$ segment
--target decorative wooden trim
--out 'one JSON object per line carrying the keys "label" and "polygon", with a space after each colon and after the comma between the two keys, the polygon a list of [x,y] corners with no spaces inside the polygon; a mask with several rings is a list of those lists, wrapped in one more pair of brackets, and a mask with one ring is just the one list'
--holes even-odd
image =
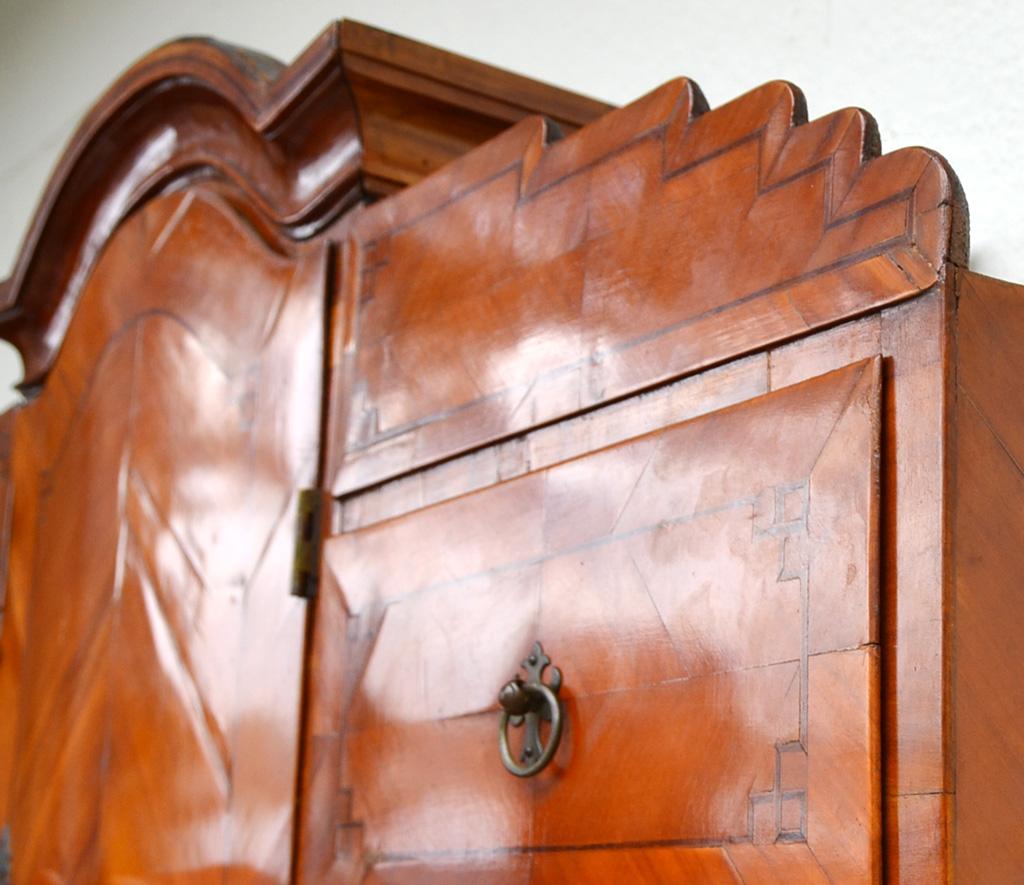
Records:
{"label": "decorative wooden trim", "polygon": [[[939,155],[916,147],[882,155],[875,121],[861,109],[845,109],[808,123],[803,94],[788,82],[769,83],[712,111],[693,82],[679,78],[551,145],[542,120],[525,121],[414,186],[370,208],[352,224],[353,249],[359,256],[358,278],[350,283],[352,401],[331,439],[347,439],[347,452],[332,488],[341,494],[795,336],[924,292],[944,279],[946,265],[967,262],[966,205],[955,175]],[[541,339],[555,329],[562,343],[529,361],[519,358],[522,342]]]}
{"label": "decorative wooden trim", "polygon": [[[429,176],[430,185],[374,209],[359,232],[363,240],[380,240],[390,224],[400,225],[466,191],[498,160],[514,161],[495,138],[525,116],[542,115],[549,121],[538,137],[535,123],[520,154],[520,203],[532,200],[647,138],[663,140],[662,178],[708,174],[710,162],[754,138],[758,145],[758,189],[781,189],[800,176],[823,169],[828,187],[825,236],[871,226],[870,216],[884,206],[906,205],[910,236],[886,258],[916,292],[940,278],[945,261],[966,262],[966,208],[956,180],[938,157],[915,149],[880,158],[874,121],[861,111],[845,111],[808,124],[801,94],[787,84],[771,84],[710,113],[695,84],[668,86],[616,113],[603,104],[352,22],[331,25],[287,68],[261,55],[202,39],[182,39],[152,52],[125,73],[85,117],[47,187],[10,278],[0,285],[0,335],[15,344],[25,361],[25,389],[41,384],[63,339],[83,285],[108,237],[122,220],[151,196],[200,177],[214,178],[240,211],[288,250],[289,241],[311,237],[367,194],[380,196]],[[587,124],[585,132],[546,152],[542,145]],[[457,159],[485,142],[494,145],[462,163]],[[836,266],[845,279],[853,271]]]}
{"label": "decorative wooden trim", "polygon": [[528,114],[539,114],[557,121],[567,135],[613,109],[611,105],[558,88],[350,20],[341,21],[341,42],[345,66],[350,75],[376,70],[378,81],[391,83],[422,95],[439,99],[486,116],[499,117],[512,124]]}

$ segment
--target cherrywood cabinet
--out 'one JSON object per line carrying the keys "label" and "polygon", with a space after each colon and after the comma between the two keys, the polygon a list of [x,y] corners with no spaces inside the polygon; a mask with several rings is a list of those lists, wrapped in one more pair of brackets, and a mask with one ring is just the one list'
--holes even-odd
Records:
{"label": "cherrywood cabinet", "polygon": [[[874,120],[855,109],[809,121],[798,89],[772,82],[714,110],[681,78],[619,110],[353,23],[331,26],[290,67],[211,41],[178,41],[143,58],[90,111],[53,177],[1,297],[0,332],[24,354],[28,403],[0,418],[3,597],[0,661],[0,812],[14,881],[731,882],[1017,882],[1024,876],[1024,665],[1017,651],[1024,459],[1024,292],[967,270],[966,203],[943,159],[921,148],[881,154]],[[500,688],[540,649],[550,657],[562,737],[548,765],[530,777],[512,777],[499,754]],[[513,717],[506,730],[519,761],[524,731]]]}

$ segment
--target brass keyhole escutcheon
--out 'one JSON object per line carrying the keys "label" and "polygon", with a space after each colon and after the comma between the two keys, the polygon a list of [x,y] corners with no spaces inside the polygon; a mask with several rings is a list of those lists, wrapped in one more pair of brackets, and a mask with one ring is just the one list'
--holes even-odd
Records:
{"label": "brass keyhole escutcheon", "polygon": [[[543,672],[552,662],[537,641],[530,654],[521,664],[527,675],[525,679],[517,675],[500,690],[498,698],[502,711],[499,727],[499,746],[502,762],[508,771],[518,777],[529,777],[538,773],[548,765],[557,750],[562,734],[562,715],[561,704],[557,696],[562,682],[561,671],[556,667],[551,668],[549,685],[542,681]],[[520,727],[525,724],[526,729],[519,762],[513,758],[508,736],[508,726]],[[540,744],[540,721],[550,721],[551,725],[547,745]]]}

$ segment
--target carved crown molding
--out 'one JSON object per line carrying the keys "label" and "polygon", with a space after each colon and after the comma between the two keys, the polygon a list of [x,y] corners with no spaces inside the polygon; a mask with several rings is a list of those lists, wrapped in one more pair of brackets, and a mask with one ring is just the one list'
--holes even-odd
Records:
{"label": "carved crown molding", "polygon": [[[429,178],[417,193],[380,203],[361,226],[361,237],[371,239],[370,229],[409,213],[467,167],[451,164],[528,116],[542,115],[555,139],[586,127],[586,135],[537,154],[538,168],[523,171],[524,199],[608,154],[612,144],[637,138],[636,110],[612,113],[610,106],[353,22],[333,23],[288,67],[260,54],[204,39],[182,39],[153,51],[121,76],[85,117],[61,159],[43,195],[9,280],[0,284],[0,335],[17,346],[25,361],[25,389],[41,384],[63,339],[83,285],[105,243],[123,219],[152,196],[201,177],[213,179],[242,212],[282,245],[315,236],[349,207]],[[694,89],[684,90],[693,103],[650,124],[665,127],[663,175],[675,176],[746,139],[760,139],[759,188],[783,186],[788,169],[799,175],[818,164],[829,167],[831,227],[852,225],[873,211],[872,193],[891,203],[896,190],[905,195],[911,233],[902,240],[924,264],[907,272],[924,287],[940,278],[944,262],[966,263],[966,208],[955,177],[936,155],[898,153],[880,158],[873,120],[861,111],[847,111],[807,124],[801,95],[788,87],[769,87],[710,112]],[[919,165],[924,179],[910,180]]]}

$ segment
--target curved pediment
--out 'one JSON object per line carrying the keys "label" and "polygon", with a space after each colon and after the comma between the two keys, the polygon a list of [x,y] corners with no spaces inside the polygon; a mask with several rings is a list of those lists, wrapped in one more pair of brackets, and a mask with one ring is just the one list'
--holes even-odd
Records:
{"label": "curved pediment", "polygon": [[335,29],[329,29],[287,70],[266,58],[207,40],[184,39],[159,48],[128,70],[87,114],[60,161],[45,192],[5,290],[0,330],[23,353],[26,386],[40,382],[64,335],[82,287],[106,241],[120,222],[149,196],[201,176],[220,180],[252,212],[285,236],[306,236],[358,195],[359,144],[353,107],[343,84]]}

